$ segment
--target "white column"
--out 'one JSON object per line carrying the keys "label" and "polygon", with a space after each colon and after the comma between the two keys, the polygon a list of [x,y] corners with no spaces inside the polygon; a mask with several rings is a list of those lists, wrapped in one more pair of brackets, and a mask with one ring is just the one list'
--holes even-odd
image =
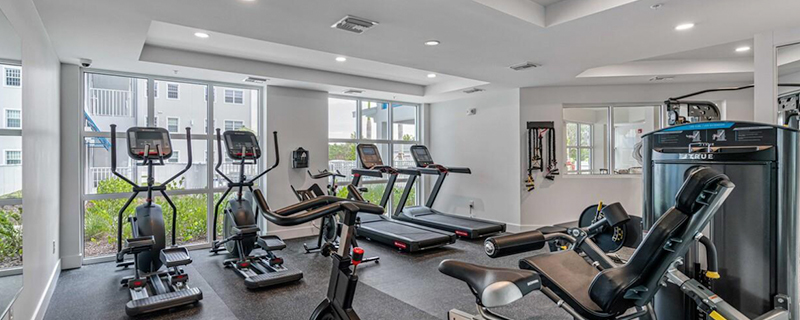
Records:
{"label": "white column", "polygon": [[755,85],[754,98],[754,121],[759,122],[773,124],[777,124],[777,63],[776,59],[774,35],[771,31],[755,35],[754,54],[754,81]]}

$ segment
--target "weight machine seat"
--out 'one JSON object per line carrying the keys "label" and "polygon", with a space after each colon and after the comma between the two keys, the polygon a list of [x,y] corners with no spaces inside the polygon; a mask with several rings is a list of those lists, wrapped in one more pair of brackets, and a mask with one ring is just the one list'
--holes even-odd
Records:
{"label": "weight machine seat", "polygon": [[474,293],[484,307],[496,307],[506,305],[519,299],[533,291],[540,289],[541,284],[539,275],[535,272],[526,270],[494,268],[489,268],[463,262],[452,260],[445,260],[440,263],[438,270],[442,273],[465,282],[472,288]]}

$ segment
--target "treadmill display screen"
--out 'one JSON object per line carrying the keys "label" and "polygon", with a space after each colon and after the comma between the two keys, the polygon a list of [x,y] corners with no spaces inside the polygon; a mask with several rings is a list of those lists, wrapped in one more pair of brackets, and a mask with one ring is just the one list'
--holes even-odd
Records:
{"label": "treadmill display screen", "polygon": [[434,163],[427,147],[420,145],[416,145],[411,147],[411,152],[414,159],[417,167],[426,167]]}

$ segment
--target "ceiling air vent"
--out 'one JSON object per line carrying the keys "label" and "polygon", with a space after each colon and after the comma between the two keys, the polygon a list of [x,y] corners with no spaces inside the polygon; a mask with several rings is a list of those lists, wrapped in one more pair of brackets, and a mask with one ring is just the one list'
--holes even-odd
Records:
{"label": "ceiling air vent", "polygon": [[476,88],[472,88],[463,91],[464,93],[469,94],[480,92],[487,91],[484,89]]}
{"label": "ceiling air vent", "polygon": [[533,68],[537,68],[541,66],[541,65],[530,62],[527,62],[519,64],[510,66],[511,69],[515,71],[521,71]]}
{"label": "ceiling air vent", "polygon": [[347,90],[343,92],[346,94],[361,94],[365,91],[361,90],[349,89],[351,90]]}
{"label": "ceiling air vent", "polygon": [[252,77],[247,77],[242,81],[250,83],[261,84],[265,83],[268,79],[264,78]]}
{"label": "ceiling air vent", "polygon": [[337,22],[333,25],[331,27],[355,33],[360,34],[368,30],[379,23],[366,19],[348,15],[343,18]]}
{"label": "ceiling air vent", "polygon": [[675,77],[669,76],[656,76],[651,78],[648,80],[652,82],[665,81],[671,81],[675,79]]}

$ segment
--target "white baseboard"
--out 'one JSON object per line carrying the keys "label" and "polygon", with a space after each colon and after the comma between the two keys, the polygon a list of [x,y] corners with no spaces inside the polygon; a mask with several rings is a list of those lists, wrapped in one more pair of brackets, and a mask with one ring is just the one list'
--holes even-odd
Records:
{"label": "white baseboard", "polygon": [[33,314],[34,315],[33,319],[38,320],[42,320],[44,317],[57,284],[57,281],[60,274],[61,268],[61,260],[59,259],[52,272],[46,288],[45,293],[37,304],[37,306]]}
{"label": "white baseboard", "polygon": [[317,234],[318,230],[310,225],[303,226],[292,228],[283,228],[276,230],[268,230],[267,234],[271,235],[275,235],[285,240],[288,239],[300,238],[304,237],[313,236]]}
{"label": "white baseboard", "polygon": [[64,270],[74,269],[79,268],[82,266],[83,262],[83,256],[79,254],[75,254],[77,255],[62,256],[61,259],[61,269]]}

